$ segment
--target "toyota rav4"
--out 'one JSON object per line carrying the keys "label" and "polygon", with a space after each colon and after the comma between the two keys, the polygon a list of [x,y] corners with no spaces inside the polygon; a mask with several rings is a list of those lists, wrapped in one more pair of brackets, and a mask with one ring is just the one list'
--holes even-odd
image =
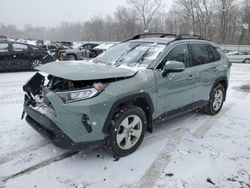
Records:
{"label": "toyota rav4", "polygon": [[48,138],[57,146],[73,150],[80,150],[89,145],[95,145],[104,144],[116,156],[120,157],[128,155],[135,151],[143,141],[145,131],[152,132],[154,125],[160,123],[178,115],[198,109],[210,115],[215,115],[220,111],[226,98],[231,64],[217,45],[198,36],[163,34],[147,34],[135,36],[131,39],[121,43],[110,49],[100,56],[90,62],[85,61],[77,62],[55,62],[41,66],[37,68],[41,73],[37,73],[23,87],[25,93],[24,113],[29,124],[40,133]]}

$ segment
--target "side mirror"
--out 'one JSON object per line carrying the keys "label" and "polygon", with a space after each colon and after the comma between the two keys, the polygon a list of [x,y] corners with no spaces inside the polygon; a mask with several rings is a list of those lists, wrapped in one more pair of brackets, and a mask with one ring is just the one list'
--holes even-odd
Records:
{"label": "side mirror", "polygon": [[165,77],[170,73],[184,72],[183,71],[185,70],[185,66],[184,63],[176,61],[168,61],[165,65],[162,72],[162,76]]}

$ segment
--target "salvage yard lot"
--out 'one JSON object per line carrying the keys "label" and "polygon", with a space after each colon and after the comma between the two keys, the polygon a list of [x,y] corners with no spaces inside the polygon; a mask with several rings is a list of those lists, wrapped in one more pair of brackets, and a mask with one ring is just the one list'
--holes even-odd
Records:
{"label": "salvage yard lot", "polygon": [[75,187],[79,188],[90,187],[187,187],[250,187],[250,90],[239,89],[243,86],[250,85],[250,65],[234,64],[232,67],[230,84],[226,103],[220,113],[213,117],[194,112],[185,115],[171,120],[160,126],[156,126],[153,134],[147,134],[144,141],[138,151],[126,157],[116,160],[102,148],[77,152],[62,150],[52,145],[33,130],[26,122],[21,120],[23,97],[22,86],[35,72],[11,73],[0,74],[0,187],[20,188],[39,187]]}

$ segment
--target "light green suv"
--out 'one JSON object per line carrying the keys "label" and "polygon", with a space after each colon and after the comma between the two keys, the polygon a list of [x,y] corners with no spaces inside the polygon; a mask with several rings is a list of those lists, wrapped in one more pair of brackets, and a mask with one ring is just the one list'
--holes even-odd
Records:
{"label": "light green suv", "polygon": [[198,109],[210,115],[215,115],[220,111],[226,98],[231,64],[217,45],[198,36],[163,34],[146,34],[136,36],[132,39],[121,43],[113,47],[103,54],[92,61],[66,62],[56,62],[37,67],[42,73],[37,73],[23,87],[25,92],[24,115],[26,112],[26,121],[40,133],[48,138],[56,145],[60,147],[75,150],[80,150],[90,145],[94,146],[103,144],[118,157],[125,156],[135,151],[140,145],[143,140],[145,131],[153,132],[154,125],[181,114]]}

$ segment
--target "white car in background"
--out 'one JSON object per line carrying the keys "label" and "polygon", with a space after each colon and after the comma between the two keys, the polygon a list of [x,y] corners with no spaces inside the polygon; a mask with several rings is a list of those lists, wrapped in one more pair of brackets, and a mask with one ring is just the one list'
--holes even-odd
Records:
{"label": "white car in background", "polygon": [[232,51],[226,54],[230,62],[235,63],[241,63],[250,64],[250,51]]}

